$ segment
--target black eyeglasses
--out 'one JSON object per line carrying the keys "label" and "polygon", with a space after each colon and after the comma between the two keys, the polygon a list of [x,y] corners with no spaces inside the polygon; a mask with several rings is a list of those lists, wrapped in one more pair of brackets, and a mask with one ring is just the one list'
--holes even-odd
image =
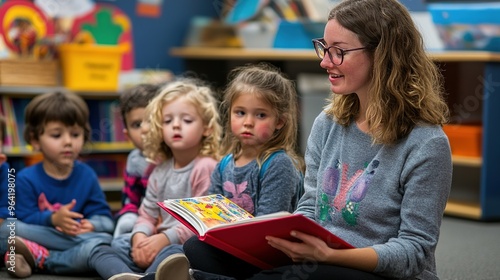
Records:
{"label": "black eyeglasses", "polygon": [[[318,57],[323,60],[325,53],[328,53],[328,55],[330,59],[333,64],[338,66],[342,64],[344,59],[344,55],[348,52],[353,51],[366,49],[366,47],[357,48],[349,49],[342,49],[336,46],[334,46],[326,47],[323,38],[318,38],[320,39],[314,39],[312,40],[314,47],[315,50]],[[333,48],[335,52],[333,56],[330,50]]]}

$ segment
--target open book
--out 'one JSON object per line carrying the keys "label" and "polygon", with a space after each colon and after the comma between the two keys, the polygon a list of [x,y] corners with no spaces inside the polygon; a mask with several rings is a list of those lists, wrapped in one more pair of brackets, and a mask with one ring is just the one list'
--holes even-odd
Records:
{"label": "open book", "polygon": [[266,236],[271,236],[298,241],[290,235],[291,230],[295,230],[316,236],[326,242],[330,248],[346,249],[354,247],[340,238],[334,235],[312,220],[302,215],[285,212],[281,212],[255,217],[224,196],[218,194],[199,197],[166,200],[157,204],[194,232],[200,240],[220,249],[262,269],[268,269],[293,263],[291,259],[282,252],[272,247],[267,243]]}

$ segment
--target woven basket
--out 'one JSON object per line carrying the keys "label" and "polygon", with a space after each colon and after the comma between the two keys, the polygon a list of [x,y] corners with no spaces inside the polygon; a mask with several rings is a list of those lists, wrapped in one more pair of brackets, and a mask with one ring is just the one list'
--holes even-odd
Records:
{"label": "woven basket", "polygon": [[7,86],[59,86],[59,62],[56,60],[50,60],[18,59],[8,59],[4,60],[0,60],[0,85]]}

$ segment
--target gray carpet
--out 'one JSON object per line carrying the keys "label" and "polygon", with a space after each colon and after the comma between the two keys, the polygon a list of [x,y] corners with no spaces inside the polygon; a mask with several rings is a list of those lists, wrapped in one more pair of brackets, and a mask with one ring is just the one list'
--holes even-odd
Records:
{"label": "gray carpet", "polygon": [[[450,217],[445,217],[442,225],[440,242],[438,246],[436,254],[438,269],[438,274],[442,280],[496,280],[500,279],[500,222],[490,223],[480,222]],[[37,280],[77,280],[81,279],[90,280],[96,280],[100,278],[96,277],[67,277],[47,275],[34,275],[28,279]],[[4,270],[0,272],[0,279],[6,279],[10,278]]]}
{"label": "gray carpet", "polygon": [[445,217],[441,229],[441,235],[436,254],[438,274],[442,280],[496,280],[500,279],[500,222],[489,223],[473,221],[449,217]]}

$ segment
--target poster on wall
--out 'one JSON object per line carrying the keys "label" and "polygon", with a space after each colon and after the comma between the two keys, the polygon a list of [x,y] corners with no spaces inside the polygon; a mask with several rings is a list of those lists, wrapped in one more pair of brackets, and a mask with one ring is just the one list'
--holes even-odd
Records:
{"label": "poster on wall", "polygon": [[122,70],[129,70],[134,69],[134,52],[132,32],[132,25],[128,16],[121,10],[113,5],[105,4],[96,4],[92,11],[82,16],[78,17],[73,20],[72,27],[70,31],[70,36],[74,42],[83,43],[92,43],[100,45],[121,45],[125,50],[122,60],[121,66]]}
{"label": "poster on wall", "polygon": [[35,0],[34,3],[36,6],[43,10],[46,15],[53,18],[67,18],[79,16],[89,12],[94,8],[94,2],[90,0],[67,0],[63,1],[57,0]]}
{"label": "poster on wall", "polygon": [[55,35],[53,22],[44,14],[45,13],[30,1],[25,1],[20,0],[16,1],[9,1],[2,4],[0,8],[0,20],[1,24],[0,31],[1,38],[0,39],[0,54],[2,58],[14,56],[28,57],[45,55],[45,52],[49,50],[49,45],[48,41]]}
{"label": "poster on wall", "polygon": [[159,17],[161,14],[162,4],[162,0],[137,0],[136,11],[136,12],[138,16],[151,17]]}
{"label": "poster on wall", "polygon": [[96,4],[90,0],[37,0],[33,1],[25,0],[10,0],[1,2],[0,11],[0,58],[19,57],[26,57],[40,59],[52,59],[58,55],[58,46],[65,43],[93,44],[102,45],[119,45],[125,50],[121,66],[122,70],[129,70],[134,68],[132,25],[128,16],[116,6],[109,4]]}

